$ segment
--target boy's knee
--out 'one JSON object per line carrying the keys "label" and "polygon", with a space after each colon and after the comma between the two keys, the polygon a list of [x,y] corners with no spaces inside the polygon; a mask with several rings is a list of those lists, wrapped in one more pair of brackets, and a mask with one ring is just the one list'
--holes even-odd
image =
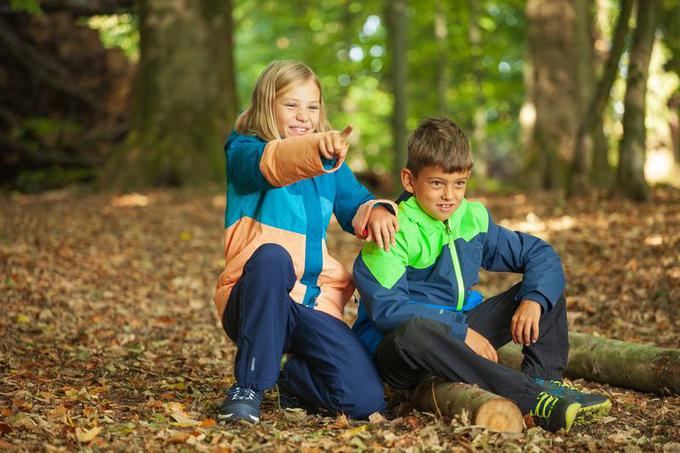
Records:
{"label": "boy's knee", "polygon": [[398,341],[416,348],[426,348],[430,347],[434,337],[439,335],[450,336],[450,332],[447,326],[439,322],[431,320],[418,318],[415,318],[408,321],[399,328],[397,334]]}

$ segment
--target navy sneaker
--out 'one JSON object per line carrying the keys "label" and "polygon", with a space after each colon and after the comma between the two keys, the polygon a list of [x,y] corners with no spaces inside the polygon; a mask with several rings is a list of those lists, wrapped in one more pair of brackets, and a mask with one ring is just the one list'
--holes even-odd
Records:
{"label": "navy sneaker", "polygon": [[247,387],[241,387],[235,383],[229,390],[226,398],[222,404],[218,418],[222,420],[231,421],[245,420],[251,423],[258,423],[260,415],[260,406],[264,392],[251,389]]}
{"label": "navy sneaker", "polygon": [[577,424],[592,422],[607,414],[610,410],[612,405],[610,400],[602,394],[592,394],[583,392],[572,386],[566,384],[558,380],[550,380],[533,377],[535,383],[542,387],[543,391],[559,398],[566,398],[581,404],[581,409],[577,420]]}
{"label": "navy sneaker", "polygon": [[546,392],[541,392],[536,399],[536,404],[530,413],[533,417],[537,425],[548,431],[556,432],[562,429],[568,432],[574,423],[581,407],[579,403],[573,401],[565,398],[559,398]]}

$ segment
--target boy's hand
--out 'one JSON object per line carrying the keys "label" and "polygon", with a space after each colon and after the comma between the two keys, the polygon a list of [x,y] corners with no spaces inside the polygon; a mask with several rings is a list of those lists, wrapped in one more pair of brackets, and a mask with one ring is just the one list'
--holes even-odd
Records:
{"label": "boy's hand", "polygon": [[351,133],[354,128],[349,124],[342,132],[335,130],[322,133],[321,139],[319,142],[319,153],[322,158],[333,160],[341,159],[345,157],[348,147],[347,138]]}
{"label": "boy's hand", "polygon": [[539,303],[524,298],[520,303],[511,320],[511,331],[513,342],[517,344],[528,346],[538,340],[539,332],[539,322],[541,314],[541,307]]}
{"label": "boy's hand", "polygon": [[395,235],[398,230],[398,222],[396,217],[387,209],[383,206],[376,205],[372,208],[367,225],[368,233],[366,237],[366,241],[372,241],[389,253],[390,245],[396,245]]}
{"label": "boy's hand", "polygon": [[498,356],[496,351],[490,343],[485,337],[474,330],[468,327],[465,343],[477,354],[490,360],[497,363],[498,361]]}

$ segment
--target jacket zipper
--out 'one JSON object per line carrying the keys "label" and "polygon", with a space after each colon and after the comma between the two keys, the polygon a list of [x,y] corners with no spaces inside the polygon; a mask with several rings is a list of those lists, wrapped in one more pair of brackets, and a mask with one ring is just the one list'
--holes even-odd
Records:
{"label": "jacket zipper", "polygon": [[451,229],[449,224],[449,220],[448,218],[445,224],[448,237],[448,241],[453,264],[454,270],[458,287],[458,298],[456,310],[461,311],[463,307],[464,303],[464,299],[465,289],[461,269],[460,263],[458,257],[456,247],[451,235]]}

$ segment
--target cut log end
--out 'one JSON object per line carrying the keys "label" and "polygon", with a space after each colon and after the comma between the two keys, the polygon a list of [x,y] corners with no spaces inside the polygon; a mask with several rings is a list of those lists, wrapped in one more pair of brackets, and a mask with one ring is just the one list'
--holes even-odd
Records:
{"label": "cut log end", "polygon": [[423,382],[415,389],[409,393],[410,400],[419,409],[439,414],[440,416],[453,417],[465,411],[469,414],[471,424],[481,426],[491,430],[505,432],[523,432],[523,417],[518,407],[511,401],[471,385],[460,383],[450,383],[438,378],[432,378]]}
{"label": "cut log end", "polygon": [[518,407],[512,402],[506,399],[500,397],[491,400],[478,407],[475,416],[472,420],[473,425],[483,426],[495,431],[519,433],[523,431],[523,417]]}

